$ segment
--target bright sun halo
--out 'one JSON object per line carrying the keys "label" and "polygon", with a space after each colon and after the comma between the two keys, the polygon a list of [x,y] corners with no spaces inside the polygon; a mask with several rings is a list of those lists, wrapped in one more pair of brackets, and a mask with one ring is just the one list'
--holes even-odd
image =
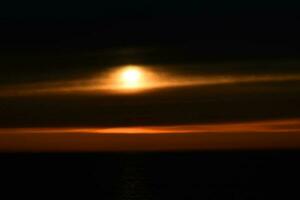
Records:
{"label": "bright sun halo", "polygon": [[125,88],[132,89],[141,87],[142,83],[142,78],[143,74],[141,70],[137,67],[133,67],[129,66],[131,67],[126,67],[121,73],[120,77],[122,84],[123,87]]}

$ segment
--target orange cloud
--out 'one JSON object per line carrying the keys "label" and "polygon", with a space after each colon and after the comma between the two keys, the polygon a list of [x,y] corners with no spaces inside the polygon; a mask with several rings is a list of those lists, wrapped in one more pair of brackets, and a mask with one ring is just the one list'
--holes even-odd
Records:
{"label": "orange cloud", "polygon": [[300,119],[287,119],[281,120],[229,123],[207,124],[156,126],[131,127],[95,128],[3,128],[0,129],[0,151],[99,151],[164,151],[185,150],[248,149],[281,149],[300,148]]}
{"label": "orange cloud", "polygon": [[134,90],[130,90],[126,87],[120,86],[118,78],[120,72],[118,70],[96,77],[88,79],[47,83],[41,83],[18,85],[6,86],[0,87],[0,97],[13,96],[27,96],[55,94],[75,94],[90,93],[95,94],[118,93],[127,94],[133,92],[143,92],[148,90],[177,87],[192,86],[219,85],[245,83],[268,82],[296,81],[300,81],[300,74],[283,74],[279,75],[274,74],[248,75],[229,75],[225,76],[221,75],[214,75],[204,76],[196,75],[187,77],[183,77],[179,75],[157,72],[141,68],[145,76],[146,80],[142,81],[141,85]]}

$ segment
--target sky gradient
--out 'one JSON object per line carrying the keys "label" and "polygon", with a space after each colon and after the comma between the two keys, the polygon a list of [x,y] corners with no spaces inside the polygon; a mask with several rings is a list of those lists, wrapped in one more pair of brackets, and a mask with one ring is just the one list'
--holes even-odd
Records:
{"label": "sky gradient", "polygon": [[[154,80],[163,86],[150,88],[132,93],[107,90],[104,80],[109,70],[92,70],[84,76],[80,77],[80,73],[71,71],[67,73],[70,78],[64,79],[51,79],[40,81],[27,80],[22,83],[12,84],[8,82],[2,85],[0,98],[1,104],[1,120],[0,125],[1,151],[117,151],[162,151],[185,150],[234,149],[291,149],[298,148],[300,141],[299,115],[300,89],[300,74],[297,67],[298,61],[283,61],[221,62],[178,65],[153,65],[150,70],[160,78]],[[278,65],[289,67],[277,71]],[[111,69],[123,68],[116,66]]]}
{"label": "sky gradient", "polygon": [[[299,135],[300,103],[300,45],[299,13],[296,5],[256,2],[246,4],[235,1],[220,4],[189,1],[182,4],[178,2],[133,1],[124,3],[106,2],[83,6],[73,3],[73,9],[69,9],[69,4],[60,3],[57,7],[55,2],[39,9],[29,6],[31,2],[26,2],[27,9],[8,9],[15,5],[8,3],[0,8],[5,10],[0,13],[0,130],[1,150],[17,151],[36,150],[100,150],[139,150],[156,149],[152,146],[157,142],[157,150],[227,148],[264,148],[293,148],[300,147]],[[143,87],[136,90],[126,91],[119,85],[116,74],[126,66],[138,66],[146,75],[141,79]]]}

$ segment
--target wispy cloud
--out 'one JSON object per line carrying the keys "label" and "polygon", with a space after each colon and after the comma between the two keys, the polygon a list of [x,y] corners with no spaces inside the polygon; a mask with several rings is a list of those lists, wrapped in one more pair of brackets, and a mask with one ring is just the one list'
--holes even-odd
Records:
{"label": "wispy cloud", "polygon": [[226,123],[195,124],[185,125],[171,125],[149,126],[141,126],[119,127],[84,127],[86,128],[78,127],[49,127],[19,128],[0,128],[0,134],[6,134],[10,133],[15,134],[39,133],[40,134],[63,133],[69,133],[74,134],[78,133],[99,134],[167,134],[190,133],[243,133],[248,132],[253,133],[258,132],[273,133],[294,132],[300,134],[300,119],[286,119],[284,120],[273,120],[244,122]]}
{"label": "wispy cloud", "polygon": [[[120,93],[124,92],[110,79],[105,76],[99,76],[99,77],[90,79],[66,81],[52,82],[46,83],[48,82],[30,84],[16,85],[4,86],[0,87],[0,97],[13,96],[25,96],[44,95],[67,94],[83,94],[88,93],[92,94],[94,93],[99,94]],[[171,75],[166,74],[154,76],[144,87],[137,90],[134,92],[144,92],[148,90],[153,90],[157,89],[182,87],[187,86],[198,86],[216,85],[237,84],[248,83],[273,82],[300,81],[300,74],[285,74],[281,75],[275,74],[246,75],[210,75],[206,76],[202,75],[196,75],[184,77],[175,74]]]}
{"label": "wispy cloud", "polygon": [[67,127],[59,128],[57,127],[43,128],[36,127],[32,128],[0,128],[0,151],[68,151],[154,151],[185,150],[248,149],[287,149],[300,147],[300,119],[283,119],[279,120],[227,123],[203,124],[181,125],[153,126],[121,127],[101,128],[102,127],[85,128]]}

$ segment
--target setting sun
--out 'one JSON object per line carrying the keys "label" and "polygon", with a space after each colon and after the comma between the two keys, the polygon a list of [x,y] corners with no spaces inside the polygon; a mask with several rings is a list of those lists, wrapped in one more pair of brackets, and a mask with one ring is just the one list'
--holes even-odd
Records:
{"label": "setting sun", "polygon": [[123,85],[123,87],[128,88],[137,88],[141,86],[141,81],[143,74],[141,70],[137,67],[136,67],[128,66],[130,67],[126,67],[122,72],[120,77]]}
{"label": "setting sun", "polygon": [[142,89],[142,88],[146,87],[146,82],[149,77],[147,77],[147,70],[144,69],[144,68],[137,66],[130,65],[128,66],[124,66],[114,73],[115,74],[115,78],[114,78],[118,84],[117,88],[121,89],[130,90]]}

